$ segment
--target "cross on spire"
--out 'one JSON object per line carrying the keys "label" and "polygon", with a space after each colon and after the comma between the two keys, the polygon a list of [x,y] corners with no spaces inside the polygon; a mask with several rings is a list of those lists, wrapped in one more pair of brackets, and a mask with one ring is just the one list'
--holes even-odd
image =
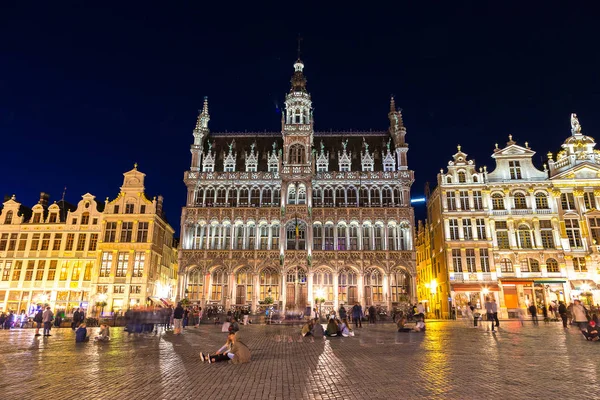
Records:
{"label": "cross on spire", "polygon": [[297,39],[298,43],[297,50],[297,59],[300,60],[301,54],[301,43],[303,39],[302,38],[300,35],[299,33]]}

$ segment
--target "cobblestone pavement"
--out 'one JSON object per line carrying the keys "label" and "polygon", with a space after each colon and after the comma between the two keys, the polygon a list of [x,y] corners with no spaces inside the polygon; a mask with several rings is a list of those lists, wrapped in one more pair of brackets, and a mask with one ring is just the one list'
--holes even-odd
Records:
{"label": "cobblestone pavement", "polygon": [[241,365],[200,363],[199,351],[215,351],[225,342],[225,334],[215,325],[203,325],[199,329],[189,328],[179,337],[170,333],[142,336],[129,336],[119,328],[112,329],[113,341],[103,344],[76,344],[71,329],[54,329],[50,338],[34,338],[34,330],[0,331],[0,392],[3,399],[61,399],[74,398],[97,399],[324,399],[448,398],[471,399],[502,398],[518,399],[533,398],[568,398],[596,397],[600,390],[600,343],[586,342],[576,328],[563,329],[559,323],[520,326],[519,322],[502,322],[501,331],[493,334],[485,329],[465,327],[460,321],[442,322],[431,321],[425,334],[396,332],[392,324],[363,325],[354,338],[309,339],[300,337],[298,326],[244,326],[238,335],[252,350],[253,362]]}

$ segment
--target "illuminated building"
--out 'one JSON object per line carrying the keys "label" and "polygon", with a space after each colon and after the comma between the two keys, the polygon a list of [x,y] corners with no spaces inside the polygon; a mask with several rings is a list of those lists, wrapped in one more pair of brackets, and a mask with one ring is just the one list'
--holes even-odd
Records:
{"label": "illuminated building", "polygon": [[386,310],[414,299],[415,258],[413,246],[413,210],[410,204],[410,188],[414,175],[407,165],[406,129],[392,97],[389,114],[389,128],[380,131],[315,132],[311,97],[307,90],[302,61],[298,60],[294,65],[291,90],[286,96],[280,132],[210,132],[208,128],[209,116],[207,99],[195,126],[191,166],[183,177],[188,189],[187,202],[181,217],[181,235],[179,296],[188,298],[192,303],[250,306],[254,309],[272,300],[280,310],[302,310],[316,306],[319,298],[324,298],[323,310],[360,302],[363,306],[376,305]]}

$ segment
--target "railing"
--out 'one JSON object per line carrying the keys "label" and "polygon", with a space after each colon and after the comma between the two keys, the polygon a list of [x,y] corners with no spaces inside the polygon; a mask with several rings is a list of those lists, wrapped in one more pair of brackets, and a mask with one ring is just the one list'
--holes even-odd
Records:
{"label": "railing", "polygon": [[517,215],[521,215],[530,214],[532,213],[532,209],[530,208],[525,208],[523,209],[512,209],[512,214]]}
{"label": "railing", "polygon": [[492,210],[492,214],[494,215],[501,216],[508,215],[508,211],[506,210]]}

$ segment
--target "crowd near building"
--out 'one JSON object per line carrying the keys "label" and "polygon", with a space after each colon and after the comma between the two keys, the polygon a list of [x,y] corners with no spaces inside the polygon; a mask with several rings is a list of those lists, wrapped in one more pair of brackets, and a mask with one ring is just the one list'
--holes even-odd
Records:
{"label": "crowd near building", "polygon": [[177,252],[173,237],[174,231],[165,219],[162,208],[163,198],[159,196],[151,200],[146,197],[144,186],[145,175],[136,168],[126,173],[119,195],[112,201],[99,202],[87,192],[75,206],[62,199],[50,204],[49,195],[41,193],[39,202],[30,208],[18,202],[14,195],[5,199],[0,215],[0,311],[26,312],[29,316],[39,304],[49,304],[54,311],[64,311],[67,315],[80,307],[88,313],[119,313],[132,306],[142,306],[174,297],[177,271]]}
{"label": "crowd near building", "polygon": [[426,222],[417,227],[418,296],[427,306],[430,316],[448,317],[460,312],[469,302],[481,309],[487,297],[497,300],[502,317],[512,317],[532,304],[539,308],[562,302],[569,303],[576,298],[588,306],[600,304],[599,250],[600,246],[600,151],[594,149],[596,143],[592,137],[584,135],[576,115],[571,114],[571,133],[557,154],[547,153],[548,160],[541,170],[533,165],[534,152],[526,142],[520,146],[511,136],[505,147],[495,146],[492,157],[497,165],[493,171],[477,166],[459,146],[448,165],[438,173],[437,186],[428,196]]}
{"label": "crowd near building", "polygon": [[281,132],[211,132],[208,127],[209,113],[206,98],[193,133],[191,165],[183,177],[188,190],[187,203],[182,212],[178,295],[194,304],[249,307],[254,311],[268,305],[283,311],[303,311],[320,304],[323,311],[345,304],[374,305],[382,312],[416,299],[416,270],[413,238],[414,217],[410,202],[410,188],[415,178],[407,163],[406,129],[392,97],[388,115],[389,125],[382,131],[316,131],[311,97],[307,89],[303,61],[297,59],[281,120]]}

